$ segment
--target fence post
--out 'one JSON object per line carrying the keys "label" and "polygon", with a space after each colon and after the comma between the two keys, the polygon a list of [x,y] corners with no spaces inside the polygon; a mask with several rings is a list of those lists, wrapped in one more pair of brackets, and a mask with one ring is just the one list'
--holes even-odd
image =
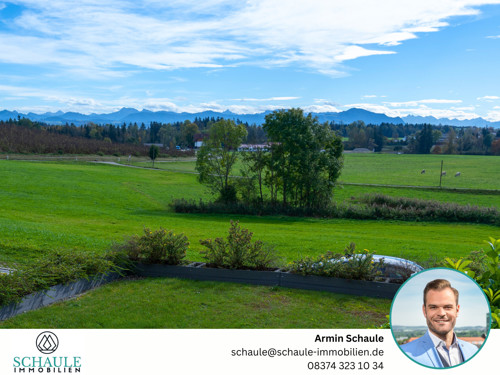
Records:
{"label": "fence post", "polygon": [[443,159],[441,162],[440,180],[439,186],[441,189],[442,180],[443,164]]}

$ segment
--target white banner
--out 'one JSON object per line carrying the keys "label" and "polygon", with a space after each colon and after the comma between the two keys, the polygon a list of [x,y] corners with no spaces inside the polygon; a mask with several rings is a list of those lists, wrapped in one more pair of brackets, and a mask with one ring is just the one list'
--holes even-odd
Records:
{"label": "white banner", "polygon": [[[333,373],[401,375],[404,371],[421,374],[436,373],[436,370],[420,366],[406,357],[395,342],[390,330],[373,329],[369,330],[333,330],[315,329],[293,330],[278,329],[274,330],[239,330],[235,329],[219,330],[70,330],[52,329],[29,330],[0,330],[0,374],[48,374],[75,373],[89,375],[120,374],[124,375],[141,374],[268,374],[272,373],[295,374],[328,374]],[[496,370],[500,351],[500,330],[492,330],[486,342],[477,355],[464,364],[443,371],[454,374],[489,373]]]}

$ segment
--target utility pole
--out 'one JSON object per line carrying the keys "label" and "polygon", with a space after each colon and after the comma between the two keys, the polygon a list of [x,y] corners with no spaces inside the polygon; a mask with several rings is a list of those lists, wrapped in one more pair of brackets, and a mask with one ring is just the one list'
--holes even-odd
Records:
{"label": "utility pole", "polygon": [[441,162],[440,180],[439,187],[441,188],[442,181],[443,169],[443,159]]}

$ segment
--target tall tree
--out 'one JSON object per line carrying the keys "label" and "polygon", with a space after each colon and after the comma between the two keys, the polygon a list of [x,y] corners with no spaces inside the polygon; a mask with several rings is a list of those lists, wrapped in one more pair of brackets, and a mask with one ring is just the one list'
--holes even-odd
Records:
{"label": "tall tree", "polygon": [[432,126],[429,124],[425,124],[423,128],[420,132],[417,133],[416,138],[416,152],[419,154],[429,154],[431,149],[433,145],[433,137]]}
{"label": "tall tree", "polygon": [[448,132],[446,137],[446,141],[444,151],[445,154],[455,154],[457,151],[456,138],[457,138],[455,130],[451,127]]}
{"label": "tall tree", "polygon": [[157,157],[159,153],[159,150],[158,146],[155,145],[151,145],[149,149],[149,156],[152,161],[153,165],[153,169],[154,168],[154,164],[155,160]]}
{"label": "tall tree", "polygon": [[343,148],[341,140],[331,129],[328,124],[320,125],[317,119],[310,115],[304,116],[302,109],[279,110],[267,115],[264,126],[271,144],[271,154],[268,166],[269,172],[267,181],[271,184],[268,189],[276,195],[272,199],[277,198],[277,192],[281,192],[282,206],[290,205],[308,207],[320,207],[330,202],[334,186],[343,165]]}
{"label": "tall tree", "polygon": [[244,125],[235,125],[234,121],[221,119],[210,127],[208,139],[205,139],[203,144],[197,152],[196,169],[199,173],[198,178],[200,182],[208,186],[213,193],[217,195],[219,201],[227,202],[236,201],[236,190],[233,184],[231,184],[229,177],[232,169],[237,160],[237,150],[240,145],[247,134]]}
{"label": "tall tree", "polygon": [[[242,175],[247,178],[251,179],[252,183],[256,181],[258,185],[258,191],[259,201],[263,202],[264,198],[263,191],[264,179],[266,167],[269,165],[269,159],[270,155],[267,149],[263,149],[259,148],[258,150],[245,152],[243,154],[243,159],[244,165],[247,169],[242,170]],[[251,194],[247,194],[248,197]]]}
{"label": "tall tree", "polygon": [[385,142],[385,138],[381,126],[374,126],[373,129],[374,140],[375,146],[374,148],[375,152],[379,152],[383,149]]}
{"label": "tall tree", "polygon": [[363,121],[356,121],[348,125],[347,131],[349,139],[348,144],[349,148],[369,148],[369,137],[367,131],[367,127]]}
{"label": "tall tree", "polygon": [[199,129],[196,123],[192,123],[188,120],[186,120],[181,126],[181,137],[182,135],[183,142],[186,146],[190,148],[194,148],[194,135],[199,133]]}

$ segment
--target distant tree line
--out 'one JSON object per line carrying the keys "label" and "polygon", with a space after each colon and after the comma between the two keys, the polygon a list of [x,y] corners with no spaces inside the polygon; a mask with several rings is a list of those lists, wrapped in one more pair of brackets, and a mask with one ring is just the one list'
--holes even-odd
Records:
{"label": "distant tree line", "polygon": [[[356,121],[349,124],[327,123],[331,130],[337,133],[342,139],[346,150],[351,150],[355,148],[366,148],[375,152],[386,151],[426,154],[430,153],[459,154],[500,155],[500,130],[486,127],[458,127],[447,125],[413,124],[399,124],[383,123],[379,125],[366,124],[362,121]],[[61,135],[77,138],[107,142],[115,145],[119,144],[141,146],[146,143],[164,144],[165,148],[172,151],[177,148],[188,149],[193,149],[196,140],[206,140],[213,125],[223,119],[218,117],[195,118],[192,122],[188,120],[182,122],[168,123],[152,122],[148,124],[126,123],[119,125],[90,123],[80,126],[74,124],[56,125],[50,125],[19,117],[5,121],[0,121],[0,125],[10,125],[24,128],[41,130],[48,134]],[[242,125],[247,132],[241,143],[252,144],[263,144],[268,141],[267,128],[263,126],[235,121],[235,125]]]}
{"label": "distant tree line", "polygon": [[[111,124],[96,124],[91,122],[80,126],[74,124],[56,125],[50,125],[40,122],[32,121],[28,119],[19,117],[16,119],[12,119],[5,121],[0,121],[0,125],[5,124],[16,125],[27,128],[34,129],[42,129],[48,133],[57,134],[116,143],[139,145],[146,143],[155,143],[162,144],[169,149],[174,149],[178,146],[181,148],[194,148],[195,140],[196,135],[208,134],[208,129],[221,118],[208,117],[204,118],[195,118],[193,122],[189,121],[170,123],[166,124],[158,122],[152,122],[147,125],[143,123],[139,124],[133,123],[117,125]],[[243,143],[257,144],[265,142],[267,138],[264,131],[261,126],[251,125],[237,121],[236,124],[241,124],[247,129],[247,135]]]}
{"label": "distant tree line", "polygon": [[389,145],[393,151],[400,151],[408,153],[427,154],[432,153],[441,154],[496,155],[500,155],[500,130],[489,127],[458,127],[446,125],[416,124],[393,124],[383,123],[379,125],[366,124],[362,121],[356,121],[350,124],[330,124],[331,128],[344,138],[344,144],[347,151],[356,148],[365,148],[379,152]]}
{"label": "distant tree line", "polygon": [[[6,122],[0,121],[0,153],[7,153],[34,154],[91,154],[114,155],[119,156],[123,155],[148,156],[149,148],[143,145],[127,143],[114,143],[108,140],[89,139],[84,137],[73,136],[50,131],[50,127],[40,126],[37,124],[32,125],[26,122],[22,126],[17,122]],[[185,156],[186,152],[175,150],[168,151],[169,154]],[[163,153],[167,153],[164,149]]]}

